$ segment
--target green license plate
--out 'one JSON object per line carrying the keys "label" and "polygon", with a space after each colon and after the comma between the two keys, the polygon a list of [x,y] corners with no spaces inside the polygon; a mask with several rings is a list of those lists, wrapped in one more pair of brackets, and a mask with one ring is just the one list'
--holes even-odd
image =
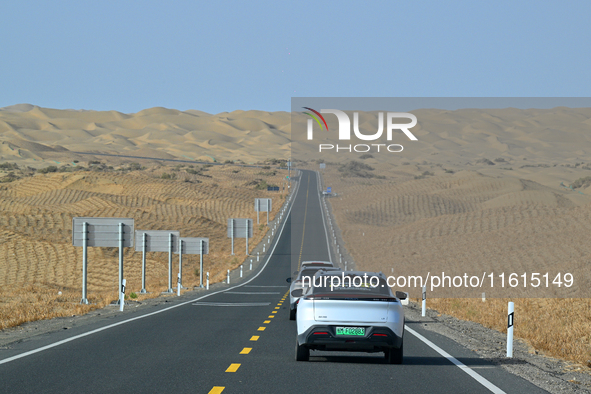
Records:
{"label": "green license plate", "polygon": [[363,327],[336,327],[336,335],[339,336],[364,336],[365,334],[365,328]]}

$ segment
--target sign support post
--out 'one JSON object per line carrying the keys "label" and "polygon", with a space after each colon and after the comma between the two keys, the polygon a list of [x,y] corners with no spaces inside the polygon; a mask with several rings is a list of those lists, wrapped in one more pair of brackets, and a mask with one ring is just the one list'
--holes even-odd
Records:
{"label": "sign support post", "polygon": [[82,293],[82,297],[81,304],[89,304],[89,301],[87,299],[87,252],[88,230],[88,223],[84,221],[83,226],[83,274]]}
{"label": "sign support post", "polygon": [[231,219],[231,255],[234,255],[234,219]]}
{"label": "sign support post", "polygon": [[171,232],[169,235],[169,249],[168,270],[168,288],[166,292],[167,293],[173,293],[172,286],[172,264],[173,244],[173,235]]}
{"label": "sign support post", "polygon": [[179,240],[179,264],[178,283],[178,294],[180,297],[180,291],[182,286],[181,282],[182,274],[182,263],[183,245],[183,241],[180,237]]}
{"label": "sign support post", "polygon": [[142,288],[140,292],[142,294],[148,293],[147,292],[145,287],[146,271],[146,248],[147,234],[143,233],[142,255]]}
{"label": "sign support post", "polygon": [[[122,286],[123,276],[124,275],[123,268],[123,258],[124,236],[124,223],[119,223],[119,285]],[[122,297],[120,303],[124,303],[124,299]]]}
{"label": "sign support post", "polygon": [[203,244],[204,240],[200,240],[200,288],[201,288],[205,287],[203,285]]}

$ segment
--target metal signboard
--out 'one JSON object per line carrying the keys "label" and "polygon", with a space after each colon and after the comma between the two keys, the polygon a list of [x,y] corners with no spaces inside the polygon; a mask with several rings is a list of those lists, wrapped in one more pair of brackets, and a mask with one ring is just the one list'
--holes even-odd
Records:
{"label": "metal signboard", "polygon": [[228,238],[247,238],[245,237],[252,238],[253,236],[253,219],[236,218],[228,219],[228,227],[227,234]]}
{"label": "metal signboard", "polygon": [[255,211],[258,212],[268,212],[272,211],[272,199],[270,198],[256,198],[255,201]]}
{"label": "metal signboard", "polygon": [[327,187],[327,193],[330,193],[328,194],[332,193],[332,188],[331,187]]}
{"label": "metal signboard", "polygon": [[209,250],[209,238],[193,237],[181,237],[179,243],[182,243],[182,254],[195,254],[202,255],[208,254]]}
{"label": "metal signboard", "polygon": [[[167,252],[178,253],[178,240],[180,236],[180,232],[175,230],[137,230],[135,233],[135,251],[156,252]],[[144,243],[144,233],[146,242],[145,246],[145,250],[143,249]],[[172,244],[171,243],[170,234],[172,234]],[[170,248],[172,245],[172,250]]]}
{"label": "metal signboard", "polygon": [[324,163],[320,163],[320,169],[325,169],[326,168],[326,164]]}
{"label": "metal signboard", "polygon": [[[104,247],[133,247],[134,243],[134,218],[105,218],[83,217],[73,217],[72,234],[73,246]],[[121,224],[123,224],[123,245],[120,244],[120,236]],[[87,232],[86,237],[84,235],[83,223],[87,223]],[[86,239],[86,245],[82,242]]]}

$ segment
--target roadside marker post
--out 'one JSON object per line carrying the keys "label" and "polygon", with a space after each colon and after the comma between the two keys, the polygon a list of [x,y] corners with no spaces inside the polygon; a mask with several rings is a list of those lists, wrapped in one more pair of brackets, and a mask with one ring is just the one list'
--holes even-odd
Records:
{"label": "roadside marker post", "polygon": [[181,294],[181,274],[179,271],[177,278],[177,296],[180,296]]}
{"label": "roadside marker post", "polygon": [[426,285],[422,287],[422,316],[425,317],[426,315]]}
{"label": "roadside marker post", "polygon": [[244,277],[243,276],[243,266],[241,263],[240,268],[240,278]]}
{"label": "roadside marker post", "polygon": [[514,314],[514,302],[509,302],[508,305],[508,311],[507,346],[507,357],[512,359],[513,355],[513,348]]}
{"label": "roadside marker post", "polygon": [[485,302],[486,300],[485,292],[483,292],[482,295],[482,302]]}
{"label": "roadside marker post", "polygon": [[227,273],[227,284],[230,284],[230,271],[228,268]]}
{"label": "roadside marker post", "polygon": [[206,279],[206,290],[209,290],[209,272],[207,272]]}
{"label": "roadside marker post", "polygon": [[250,269],[248,270],[252,271],[252,259],[250,259]]}
{"label": "roadside marker post", "polygon": [[124,299],[125,295],[126,279],[123,279],[121,283],[120,294],[120,298],[119,302],[120,306],[120,311],[123,311],[124,309],[124,303],[125,305]]}
{"label": "roadside marker post", "polygon": [[259,261],[260,255],[259,257],[260,253],[261,252],[257,252],[257,262],[259,262]]}

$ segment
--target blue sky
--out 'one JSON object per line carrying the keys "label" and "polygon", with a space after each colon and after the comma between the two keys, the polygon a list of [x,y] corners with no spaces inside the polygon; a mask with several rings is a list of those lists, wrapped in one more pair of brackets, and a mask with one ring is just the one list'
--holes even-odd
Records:
{"label": "blue sky", "polygon": [[228,1],[205,2],[195,1],[156,2],[152,1],[14,1],[3,4],[0,34],[0,107],[21,103],[29,103],[47,107],[134,112],[156,106],[180,109],[197,109],[212,113],[237,110],[289,111],[291,97],[363,96],[368,97],[531,97],[587,97],[591,89],[589,44],[591,40],[591,2],[509,1],[404,1],[255,1]]}

